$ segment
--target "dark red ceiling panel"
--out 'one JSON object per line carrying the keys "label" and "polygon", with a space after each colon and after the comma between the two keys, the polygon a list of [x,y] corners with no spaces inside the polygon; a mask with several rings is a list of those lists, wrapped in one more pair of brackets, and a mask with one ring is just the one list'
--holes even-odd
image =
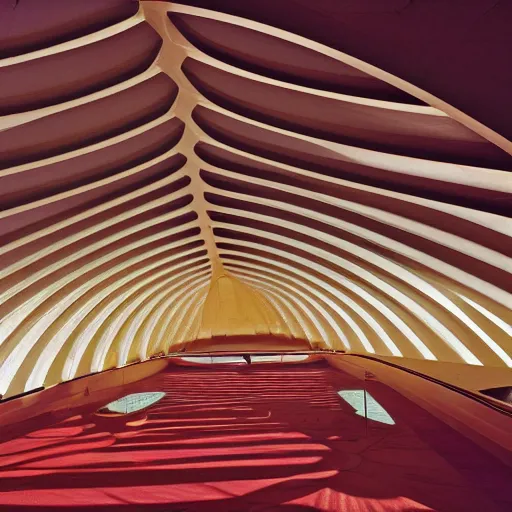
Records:
{"label": "dark red ceiling panel", "polygon": [[512,111],[512,66],[508,65],[512,46],[512,32],[510,28],[512,17],[512,2],[491,0],[466,0],[448,1],[412,0],[405,2],[386,2],[382,4],[377,0],[342,1],[334,0],[261,0],[257,2],[241,2],[237,0],[185,0],[181,3],[244,17],[280,28],[314,40],[363,60],[410,82],[449,103],[512,140],[512,124],[509,117],[502,113]]}
{"label": "dark red ceiling panel", "polygon": [[390,101],[417,104],[423,104],[420,100],[387,83],[346,64],[305,47],[294,44],[265,33],[202,17],[179,14],[171,14],[170,19],[193,45],[208,54],[222,61],[244,69],[276,79],[309,87],[352,95]]}
{"label": "dark red ceiling panel", "polygon": [[90,1],[62,0],[1,0],[0,5],[0,58],[21,54],[44,48],[83,36],[122,21],[136,14],[139,3],[132,0],[94,0]]}
{"label": "dark red ceiling panel", "polygon": [[140,23],[132,28],[103,40],[68,51],[11,66],[0,68],[0,116],[44,107],[84,96],[122,82],[146,70],[154,60],[161,45],[161,40],[154,30],[146,23]]}
{"label": "dark red ceiling panel", "polygon": [[160,74],[140,84],[113,95],[12,129],[6,132],[0,132],[0,167],[3,168],[52,156],[86,146],[123,133],[159,117],[169,110],[177,95],[177,87],[166,74]]}

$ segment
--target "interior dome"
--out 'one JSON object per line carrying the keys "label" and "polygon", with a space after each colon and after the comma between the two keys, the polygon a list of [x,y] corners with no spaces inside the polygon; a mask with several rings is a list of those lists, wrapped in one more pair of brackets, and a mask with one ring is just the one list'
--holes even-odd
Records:
{"label": "interior dome", "polygon": [[[294,370],[314,380],[316,363],[323,386],[337,375],[387,385],[504,463],[510,463],[510,402],[486,390],[510,388],[512,377],[512,262],[511,257],[512,125],[510,121],[512,74],[510,60],[512,9],[508,3],[472,0],[465,3],[394,0],[249,2],[186,0],[182,3],[162,1],[102,0],[83,2],[21,0],[0,4],[0,423],[12,432],[43,414],[64,421],[82,414],[74,428],[87,433],[85,420],[131,385],[134,392],[168,393],[160,403],[148,407],[148,422],[160,407],[166,416],[180,399],[162,384],[176,370],[200,396],[197,376],[215,374],[245,386],[218,357],[231,358],[265,392],[265,363],[275,379],[291,379]],[[388,427],[394,420],[377,395],[351,384],[344,392],[334,388],[330,400],[361,413],[361,395]],[[119,429],[146,428],[146,417],[130,426],[119,419]],[[137,389],[147,379],[155,379],[156,389]],[[194,358],[211,358],[199,370]],[[357,462],[347,455],[347,469]]]}

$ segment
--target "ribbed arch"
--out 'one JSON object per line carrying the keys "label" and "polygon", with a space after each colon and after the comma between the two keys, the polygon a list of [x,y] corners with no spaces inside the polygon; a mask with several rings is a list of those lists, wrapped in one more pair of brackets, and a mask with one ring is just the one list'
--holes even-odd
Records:
{"label": "ribbed arch", "polygon": [[[167,266],[177,260],[176,256],[169,257],[164,272],[153,272],[158,266],[162,267],[162,261],[126,275],[115,276],[110,279],[111,284],[95,294],[88,297],[86,293],[72,305],[73,313],[58,318],[58,331],[50,329],[41,338],[37,345],[40,356],[33,355],[26,359],[27,363],[32,359],[37,357],[37,361],[32,370],[31,375],[26,384],[28,390],[45,384],[48,372],[58,354],[66,344],[70,344],[76,332],[85,320],[89,323],[94,323],[90,313],[108,300],[114,300],[131,280],[132,291],[140,289],[144,281],[140,284],[134,284],[137,276],[153,270],[151,278],[153,281],[162,275],[170,273]],[[181,258],[193,256],[195,252],[194,248],[177,255]],[[202,257],[207,254],[203,251]],[[173,270],[177,267],[173,265]]]}
{"label": "ribbed arch", "polygon": [[[317,301],[305,294],[292,287],[276,287],[272,282],[267,284],[275,293],[285,297],[289,302],[296,305],[295,309],[301,312],[307,323],[306,332],[307,339],[316,346],[326,343],[336,343],[337,339],[337,335],[333,330],[331,324],[323,325],[322,319],[326,319],[327,315],[324,308],[318,305]],[[267,281],[262,277],[259,279],[264,282]],[[260,282],[256,279],[252,279],[257,283]]]}
{"label": "ribbed arch", "polygon": [[[507,364],[512,363],[510,359],[488,335],[474,322],[469,318],[467,314],[463,311],[464,307],[460,307],[452,301],[436,288],[433,287],[428,281],[422,280],[419,284],[415,284],[415,279],[410,279],[413,275],[410,271],[406,277],[406,281],[419,290],[425,291],[431,299],[435,300],[438,304],[446,309],[460,320],[474,332],[487,345],[495,352],[498,351],[499,355]],[[386,262],[381,259],[380,267],[386,269]],[[399,275],[400,270],[404,270],[402,266],[399,270],[398,266],[395,272]],[[357,251],[363,256],[364,254],[364,248]],[[302,226],[302,231],[307,233],[308,229]],[[286,222],[282,222],[280,227],[286,226]],[[249,215],[253,218],[258,218],[258,215]],[[289,225],[287,226],[293,229],[294,225]],[[331,244],[337,240],[330,240]],[[272,220],[267,217],[267,221]]]}
{"label": "ribbed arch", "polygon": [[[345,209],[352,211],[364,219],[370,219],[378,224],[385,224],[409,233],[414,236],[406,239],[412,246],[418,237],[426,238],[435,244],[444,246],[455,252],[471,258],[470,263],[478,259],[487,264],[482,270],[492,271],[492,266],[506,271],[511,262],[510,258],[496,251],[467,240],[459,236],[450,234],[435,228],[430,229],[419,223],[397,215],[389,215],[386,211],[373,208],[362,208],[356,203],[348,204],[336,197],[311,193],[309,198],[302,200],[299,196],[301,189],[273,183],[252,177],[248,178],[224,169],[220,174],[222,178],[217,178],[219,172],[202,174],[207,182],[220,185],[230,191],[229,197],[264,205],[288,212],[307,215],[328,224],[339,231],[348,231],[376,242],[383,247],[388,247],[395,252],[399,252],[408,256],[412,254],[419,263],[426,263],[435,270],[449,275],[458,274],[462,281],[467,281],[467,275],[455,268],[446,264],[418,251],[413,251],[414,247],[401,243],[372,230],[363,228],[360,225],[342,220]],[[489,295],[495,296],[502,291],[496,288],[489,288]],[[506,301],[509,297],[505,296],[502,300]],[[432,250],[438,248],[432,245]],[[486,286],[481,281],[479,285]],[[243,196],[240,192],[247,192]]]}
{"label": "ribbed arch", "polygon": [[[376,352],[366,336],[352,318],[331,299],[327,293],[322,293],[308,282],[304,285],[299,278],[293,281],[283,275],[277,273],[278,280],[274,279],[275,273],[263,266],[247,261],[242,264],[231,258],[232,254],[238,255],[237,251],[224,251],[221,253],[225,255],[226,267],[230,269],[235,268],[238,273],[255,278],[260,277],[263,281],[271,283],[275,285],[281,285],[286,289],[292,291],[309,302],[308,298],[314,300],[315,308],[321,311],[321,316],[335,336],[336,346],[342,346],[344,350],[358,349],[372,353]],[[356,337],[358,341],[357,348],[349,342],[347,331],[352,330],[352,337]],[[348,325],[349,329],[342,329],[343,325]]]}
{"label": "ribbed arch", "polygon": [[[337,257],[322,249],[315,248],[316,255],[322,258],[326,261],[339,264],[360,278],[373,285],[380,288],[403,306],[408,309],[435,332],[451,347],[455,350],[464,361],[473,364],[482,364],[453,333],[421,304],[400,290],[389,285],[383,280],[361,267],[341,258]],[[276,254],[283,257],[287,256],[309,265],[333,276],[337,276],[329,268],[309,261],[303,256],[293,256],[283,250],[285,248],[293,254],[293,239],[288,239],[283,236],[250,228],[244,228],[240,231],[247,233],[262,234],[266,240],[272,240],[283,244],[283,249],[275,245],[272,250]],[[251,241],[237,240],[241,245],[258,248],[260,244]],[[229,229],[233,229],[233,225],[217,223],[216,225]]]}
{"label": "ribbed arch", "polygon": [[[430,91],[346,53],[295,33],[239,16],[167,2],[140,2],[138,8],[116,7],[104,18],[85,3],[62,13],[63,28],[44,19],[38,33],[25,33],[22,25],[2,38],[7,49],[0,63],[0,127],[0,395],[8,396],[177,350],[187,350],[198,338],[266,333],[281,335],[285,347],[305,339],[310,347],[391,356],[512,367],[510,308],[512,304],[510,235],[512,143],[502,135]],[[252,313],[216,329],[212,324],[211,305],[216,299],[234,313],[239,299],[249,300]],[[77,72],[69,73],[70,61],[76,62]],[[231,284],[218,288],[219,277]]]}
{"label": "ribbed arch", "polygon": [[[418,356],[418,351],[425,359],[435,359],[435,357],[425,344],[415,333],[408,324],[416,327],[410,318],[407,323],[401,318],[399,309],[396,314],[386,301],[376,299],[374,295],[369,293],[364,285],[347,280],[341,273],[337,274],[330,272],[328,267],[312,265],[308,262],[295,258],[290,254],[277,257],[274,249],[268,252],[261,248],[252,247],[248,244],[244,244],[237,253],[248,254],[257,261],[265,261],[265,268],[276,267],[283,277],[288,276],[297,282],[306,281],[306,287],[311,287],[310,280],[323,283],[322,288],[328,290],[334,301],[349,305],[349,309],[345,309],[346,313],[352,311],[366,323],[374,326],[374,336],[377,331],[381,332],[377,325],[386,326],[388,330],[393,327],[404,337],[406,342],[412,344],[417,351],[414,356]],[[378,324],[379,312],[389,320]],[[222,252],[230,253],[229,245],[222,243]],[[429,339],[430,345],[436,334],[432,332]],[[443,346],[442,341],[438,345]],[[397,340],[396,334],[393,339]]]}
{"label": "ribbed arch", "polygon": [[[350,327],[355,337],[359,340],[358,346],[351,348],[345,337],[341,337],[345,342],[345,348],[357,351],[366,351],[375,354],[375,350],[359,325],[366,324],[373,332],[372,339],[375,335],[380,342],[379,352],[387,352],[391,355],[402,356],[394,341],[388,336],[386,332],[374,318],[378,313],[371,315],[356,302],[330,285],[328,281],[319,279],[310,273],[302,272],[297,268],[284,263],[274,266],[281,271],[276,272],[270,269],[272,260],[266,259],[253,254],[251,259],[258,261],[263,261],[267,264],[263,267],[250,261],[246,261],[242,266],[246,265],[250,268],[255,266],[260,270],[264,268],[266,272],[279,276],[286,282],[290,284],[290,279],[297,286],[300,282],[302,287],[320,297],[334,312],[337,323],[346,324]],[[229,263],[233,265],[230,255],[235,254],[240,255],[236,251],[225,250],[221,253],[227,255]],[[354,317],[360,321],[354,321]]]}

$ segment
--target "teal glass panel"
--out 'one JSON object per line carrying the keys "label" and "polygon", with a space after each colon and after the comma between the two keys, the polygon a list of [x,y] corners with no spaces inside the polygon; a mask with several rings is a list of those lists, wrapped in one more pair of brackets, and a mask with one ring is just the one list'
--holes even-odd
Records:
{"label": "teal glass panel", "polygon": [[100,412],[107,412],[123,414],[128,414],[147,408],[160,400],[165,396],[165,392],[149,392],[147,393],[137,393],[128,395],[110,403],[101,409]]}
{"label": "teal glass panel", "polygon": [[[367,391],[366,394],[366,411],[368,419],[393,426],[395,423],[391,416],[387,412]],[[339,396],[352,406],[355,410],[357,415],[365,416],[365,390],[342,390],[338,392]]]}

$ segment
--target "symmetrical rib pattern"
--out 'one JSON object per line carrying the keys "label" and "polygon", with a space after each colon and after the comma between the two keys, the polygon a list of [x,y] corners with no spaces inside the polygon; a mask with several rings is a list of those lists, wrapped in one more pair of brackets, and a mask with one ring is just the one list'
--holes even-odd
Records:
{"label": "symmetrical rib pattern", "polygon": [[[391,74],[327,46],[268,25],[224,13],[165,2],[102,2],[54,3],[55,15],[36,28],[30,20],[30,1],[5,42],[0,67],[0,237],[0,395],[8,396],[175,350],[196,339],[243,334],[271,334],[308,341],[312,347],[391,356],[512,367],[510,224],[512,144],[499,134],[436,97]],[[224,292],[237,304],[237,319],[219,307]]]}

